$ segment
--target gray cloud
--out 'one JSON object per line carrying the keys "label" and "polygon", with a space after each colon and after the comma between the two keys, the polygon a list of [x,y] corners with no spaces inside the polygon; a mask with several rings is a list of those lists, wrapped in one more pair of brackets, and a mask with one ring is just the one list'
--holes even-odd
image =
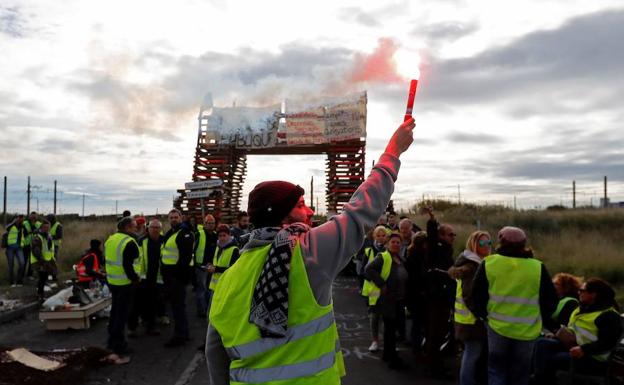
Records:
{"label": "gray cloud", "polygon": [[624,10],[609,10],[572,19],[557,29],[531,33],[507,45],[491,49],[473,57],[443,61],[430,62],[428,85],[422,89],[422,95],[432,107],[440,103],[457,103],[476,104],[486,102],[507,103],[510,113],[515,117],[528,117],[534,114],[589,111],[604,108],[605,101],[612,106],[624,97],[624,51],[620,49],[621,43],[620,36],[624,36]]}
{"label": "gray cloud", "polygon": [[363,11],[362,9],[355,7],[347,7],[340,10],[338,14],[339,18],[340,18],[346,21],[352,21],[367,27],[377,27],[381,25],[377,18],[373,13]]}
{"label": "gray cloud", "polygon": [[447,140],[458,143],[469,144],[481,144],[481,145],[502,143],[505,140],[502,138],[494,135],[479,133],[470,133],[458,131],[453,131],[446,136]]}
{"label": "gray cloud", "polygon": [[13,38],[20,38],[24,37],[25,23],[23,16],[20,11],[18,7],[0,7],[0,33],[1,33]]}
{"label": "gray cloud", "polygon": [[467,36],[477,31],[479,28],[478,24],[474,22],[467,23],[458,21],[448,21],[422,26],[424,27],[417,27],[410,33],[415,36],[425,36],[432,44],[438,44],[444,42],[451,42],[463,37]]}

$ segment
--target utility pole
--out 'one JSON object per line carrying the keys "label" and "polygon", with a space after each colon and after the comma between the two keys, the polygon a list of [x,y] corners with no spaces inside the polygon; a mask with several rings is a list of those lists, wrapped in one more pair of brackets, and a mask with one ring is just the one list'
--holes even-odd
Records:
{"label": "utility pole", "polygon": [[572,188],[573,192],[572,207],[574,210],[576,207],[576,185],[574,180],[573,182]]}
{"label": "utility pole", "polygon": [[513,199],[514,205],[514,211],[517,211],[517,206],[516,197],[514,194],[514,201]]}
{"label": "utility pole", "polygon": [[461,205],[461,197],[460,184],[457,185],[458,193],[458,204]]}
{"label": "utility pole", "polygon": [[53,212],[56,216],[57,212],[57,180],[54,180],[54,199]]}
{"label": "utility pole", "polygon": [[7,221],[7,178],[8,177],[4,176],[4,184],[3,203],[3,222],[6,229]]}
{"label": "utility pole", "polygon": [[119,216],[118,215],[118,200],[115,200],[115,217]]}
{"label": "utility pole", "polygon": [[310,189],[310,194],[311,192],[310,199],[310,207],[314,208],[314,199],[313,182],[313,176],[311,176]]}
{"label": "utility pole", "polygon": [[603,204],[604,208],[606,208],[608,207],[607,188],[607,176],[604,176],[604,197]]}
{"label": "utility pole", "polygon": [[27,207],[26,214],[27,216],[30,212],[30,203],[31,191],[30,176],[28,176],[27,189]]}
{"label": "utility pole", "polygon": [[82,197],[82,216],[84,219],[85,213],[85,195],[83,192]]}

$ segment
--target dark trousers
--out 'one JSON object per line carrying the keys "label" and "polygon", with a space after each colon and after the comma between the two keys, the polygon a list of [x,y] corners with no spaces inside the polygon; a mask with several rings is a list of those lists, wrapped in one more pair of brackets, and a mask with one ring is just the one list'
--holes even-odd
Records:
{"label": "dark trousers", "polygon": [[33,276],[33,272],[32,265],[30,261],[31,247],[30,245],[27,245],[23,247],[23,251],[25,260],[24,268],[23,273],[24,271],[24,277],[31,277]]}
{"label": "dark trousers", "polygon": [[164,283],[168,301],[171,305],[174,322],[174,338],[189,339],[189,331],[188,320],[186,310],[186,283],[174,278],[165,281]]}
{"label": "dark trousers", "polygon": [[425,336],[426,340],[425,351],[427,358],[428,367],[432,374],[438,374],[444,371],[443,362],[443,358],[440,349],[449,330],[449,320],[451,308],[446,304],[438,301],[436,302],[429,302],[426,304],[425,321]]}
{"label": "dark trousers", "polygon": [[[9,277],[9,283],[12,285],[16,283],[21,285],[23,282],[25,267],[25,260],[27,261],[31,258],[26,256],[21,248],[15,247],[10,247],[6,249],[7,262]],[[15,274],[14,269],[15,261],[17,261],[18,268],[17,269],[17,274]]]}
{"label": "dark trousers", "polygon": [[157,284],[148,282],[146,280],[142,280],[137,288],[133,305],[131,308],[128,321],[128,328],[135,331],[138,325],[139,318],[141,318],[147,331],[153,330],[155,326],[155,319],[159,296]]}
{"label": "dark trousers", "polygon": [[572,359],[569,352],[558,340],[554,339],[541,338],[536,341],[533,353],[533,365],[536,384],[551,384],[555,382],[555,377],[558,370],[568,371],[573,362],[575,372],[581,374],[599,374],[606,373],[608,366],[608,362],[600,362],[590,357],[586,356],[579,359]]}
{"label": "dark trousers", "polygon": [[397,318],[383,317],[384,327],[383,340],[383,360],[390,363],[397,360],[398,356],[396,350]]}
{"label": "dark trousers", "polygon": [[38,274],[37,293],[40,298],[44,295],[44,288],[49,274],[48,271],[41,271],[41,270],[37,272],[39,273]]}
{"label": "dark trousers", "polygon": [[134,286],[130,284],[122,286],[108,285],[112,296],[112,303],[108,327],[108,337],[107,348],[118,354],[124,354],[127,350],[127,342],[125,336],[125,328],[128,318],[131,305],[132,304],[135,290]]}

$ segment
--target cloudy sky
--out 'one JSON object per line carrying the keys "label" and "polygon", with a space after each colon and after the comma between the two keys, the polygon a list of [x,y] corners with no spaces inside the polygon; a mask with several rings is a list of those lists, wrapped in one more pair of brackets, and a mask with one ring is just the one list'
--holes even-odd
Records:
{"label": "cloudy sky", "polygon": [[[608,175],[611,200],[624,200],[624,49],[624,9],[620,0],[546,0],[518,2],[451,0],[365,2],[359,1],[148,1],[3,1],[0,6],[0,119],[0,169],[9,179],[9,211],[25,211],[26,179],[30,174],[34,188],[32,207],[51,211],[53,180],[58,180],[61,213],[80,212],[84,193],[87,213],[114,213],[116,200],[120,209],[149,213],[166,211],[176,190],[191,178],[199,109],[204,93],[211,92],[216,106],[273,104],[285,98],[324,96],[363,90],[368,91],[367,164],[380,155],[390,134],[402,119],[408,85],[385,76],[358,76],[370,61],[398,50],[419,52],[421,77],[415,109],[417,125],[414,144],[405,155],[394,198],[398,207],[406,207],[425,196],[457,199],[459,184],[462,200],[511,204],[515,196],[520,208],[571,203],[571,182],[576,179],[579,204],[597,203],[602,194],[602,177]],[[287,179],[307,187],[314,174],[316,191],[323,190],[324,156],[278,157],[250,157],[245,192],[264,179]]]}

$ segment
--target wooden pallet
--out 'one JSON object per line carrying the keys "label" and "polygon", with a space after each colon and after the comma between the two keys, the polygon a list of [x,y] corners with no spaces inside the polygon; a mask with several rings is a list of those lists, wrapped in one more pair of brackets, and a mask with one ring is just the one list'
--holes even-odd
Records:
{"label": "wooden pallet", "polygon": [[44,324],[47,330],[87,329],[90,329],[90,317],[94,314],[108,307],[112,302],[112,298],[101,298],[90,304],[75,308],[50,311],[39,311],[39,319],[44,322]]}

